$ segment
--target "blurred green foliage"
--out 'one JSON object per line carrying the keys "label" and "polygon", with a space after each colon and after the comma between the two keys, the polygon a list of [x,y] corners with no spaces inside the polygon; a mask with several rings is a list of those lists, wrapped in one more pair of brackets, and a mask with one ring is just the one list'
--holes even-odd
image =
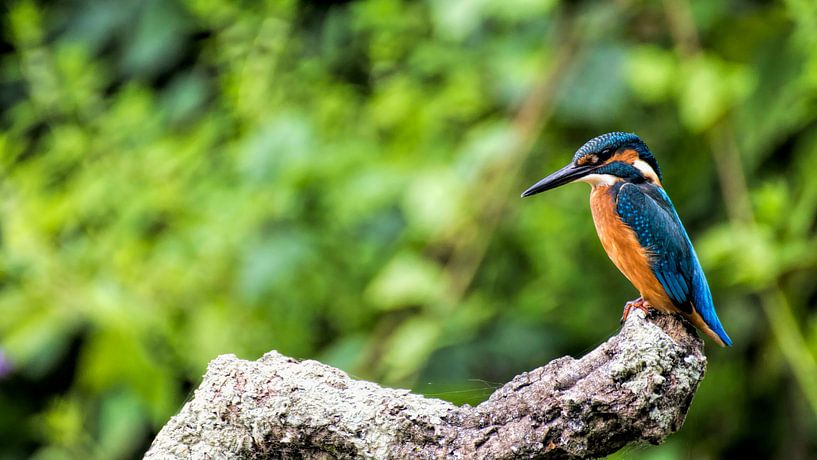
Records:
{"label": "blurred green foliage", "polygon": [[507,378],[565,354],[580,355],[616,332],[622,304],[637,294],[603,254],[586,207],[587,189],[576,184],[526,201],[517,198],[521,189],[563,164],[587,138],[613,130],[636,131],[648,142],[664,169],[665,184],[689,230],[710,280],[721,317],[736,346],[722,351],[708,341],[709,369],[683,429],[662,447],[626,450],[619,458],[817,457],[817,240],[815,236],[817,140],[817,5],[809,0],[779,2],[686,0],[559,3],[554,0],[303,1],[233,2],[224,0],[12,1],[0,5],[0,229],[0,356],[12,369],[0,382],[0,459],[126,458],[138,456],[196,385],[208,361],[225,352],[253,359],[270,349],[339,366],[356,376],[462,403],[478,403]]}

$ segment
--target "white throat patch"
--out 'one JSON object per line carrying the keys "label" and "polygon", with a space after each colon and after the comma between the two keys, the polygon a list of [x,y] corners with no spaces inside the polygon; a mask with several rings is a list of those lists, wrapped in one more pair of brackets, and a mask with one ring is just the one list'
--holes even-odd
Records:
{"label": "white throat patch", "polygon": [[610,186],[623,179],[616,176],[608,174],[589,174],[576,180],[578,181],[585,182],[590,184],[593,186]]}

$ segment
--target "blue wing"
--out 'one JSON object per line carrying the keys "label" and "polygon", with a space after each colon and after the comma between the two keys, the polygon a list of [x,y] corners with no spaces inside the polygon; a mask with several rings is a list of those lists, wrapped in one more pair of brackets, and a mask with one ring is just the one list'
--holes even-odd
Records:
{"label": "blue wing", "polygon": [[683,312],[691,314],[693,308],[699,313],[706,324],[728,345],[732,343],[722,326],[715,311],[711,293],[703,271],[687,234],[668,196],[663,189],[652,184],[639,184],[625,183],[618,190],[616,208],[624,223],[634,230],[640,244],[649,249],[651,256],[651,269],[673,303]]}

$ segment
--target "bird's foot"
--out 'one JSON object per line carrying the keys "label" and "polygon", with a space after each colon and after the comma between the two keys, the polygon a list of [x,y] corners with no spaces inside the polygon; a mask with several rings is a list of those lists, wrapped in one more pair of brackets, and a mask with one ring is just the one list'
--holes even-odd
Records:
{"label": "bird's foot", "polygon": [[644,312],[647,317],[652,316],[653,308],[643,297],[639,297],[639,298],[632,301],[627,302],[624,308],[622,317],[620,321],[623,324],[626,320],[632,309],[638,309]]}

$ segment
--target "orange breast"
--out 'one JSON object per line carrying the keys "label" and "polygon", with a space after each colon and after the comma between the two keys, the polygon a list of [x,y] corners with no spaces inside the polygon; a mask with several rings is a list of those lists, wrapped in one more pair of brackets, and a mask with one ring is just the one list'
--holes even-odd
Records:
{"label": "orange breast", "polygon": [[673,312],[677,310],[672,303],[650,268],[648,251],[641,247],[634,232],[628,227],[624,223],[617,214],[612,197],[609,192],[609,186],[594,186],[591,192],[590,201],[591,209],[597,233],[606,252],[615,265],[636,288],[644,299],[648,301],[654,308],[666,312]]}

